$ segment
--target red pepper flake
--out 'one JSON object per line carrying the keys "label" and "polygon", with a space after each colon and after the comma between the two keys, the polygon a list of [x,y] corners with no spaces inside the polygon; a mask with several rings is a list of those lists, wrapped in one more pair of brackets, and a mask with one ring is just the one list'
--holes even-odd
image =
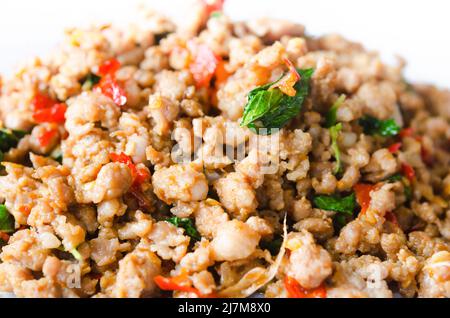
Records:
{"label": "red pepper flake", "polygon": [[141,169],[137,169],[136,175],[134,181],[134,185],[139,186],[150,179],[150,174],[148,170],[143,168],[139,168]]}
{"label": "red pepper flake", "polygon": [[217,297],[214,293],[206,295],[202,294],[199,290],[191,286],[190,282],[186,276],[182,275],[175,277],[167,278],[159,275],[154,278],[154,281],[161,290],[168,291],[181,291],[185,292],[194,293],[200,298],[215,298]]}
{"label": "red pepper flake", "polygon": [[402,143],[400,142],[398,143],[396,143],[392,145],[388,148],[389,152],[393,154],[398,152],[401,148],[402,147]]}
{"label": "red pepper flake", "polygon": [[413,136],[414,132],[412,128],[406,128],[402,129],[399,133],[399,136],[402,138],[409,137]]}
{"label": "red pepper flake", "polygon": [[33,115],[33,119],[38,123],[52,123],[63,124],[65,121],[65,114],[67,109],[67,105],[64,103],[58,103],[48,108],[36,109]]}
{"label": "red pepper flake", "polygon": [[114,162],[119,162],[127,165],[130,169],[133,181],[133,186],[137,188],[139,188],[139,186],[150,178],[150,174],[147,169],[143,168],[138,169],[134,163],[133,162],[131,157],[122,152],[122,153],[118,154],[112,153],[110,155],[110,159]]}
{"label": "red pepper flake", "polygon": [[109,75],[105,75],[95,87],[94,89],[101,92],[104,95],[108,97],[114,101],[117,105],[122,106],[126,105],[127,99],[125,91],[113,76]]}
{"label": "red pepper flake", "polygon": [[134,180],[137,174],[137,170],[135,165],[132,161],[131,157],[122,152],[122,153],[119,154],[113,153],[110,154],[110,158],[113,162],[117,162],[122,163],[128,166],[131,171],[131,173],[133,180]]}
{"label": "red pepper flake", "polygon": [[64,103],[60,103],[46,95],[41,93],[37,93],[33,98],[32,103],[34,111],[33,115],[33,119],[38,123],[56,123],[61,124],[65,122],[65,113],[67,109],[67,105]]}
{"label": "red pepper flake", "polygon": [[188,47],[194,57],[189,66],[190,71],[192,74],[198,88],[203,87],[209,87],[212,78],[216,72],[216,70],[221,60],[220,56],[216,55],[207,45],[203,44],[197,44],[191,41],[188,43]]}
{"label": "red pepper flake", "polygon": [[411,182],[413,182],[416,176],[415,171],[412,166],[406,163],[403,163],[401,166],[401,170],[403,175]]}
{"label": "red pepper flake", "polygon": [[112,75],[113,77],[115,73],[120,69],[121,65],[121,64],[116,58],[113,58],[106,60],[103,64],[99,66],[98,71],[98,75],[103,76]]}
{"label": "red pepper flake", "polygon": [[223,10],[223,8],[225,0],[202,0],[207,16],[214,12],[221,11]]}
{"label": "red pepper flake", "polygon": [[45,129],[44,132],[37,137],[40,146],[44,148],[48,146],[53,139],[54,139],[58,132],[58,130],[54,128],[48,128],[50,129]]}
{"label": "red pepper flake", "polygon": [[38,110],[43,109],[50,108],[59,102],[55,100],[46,95],[39,93],[38,93],[33,97],[32,102],[33,108],[35,111]]}
{"label": "red pepper flake", "polygon": [[370,184],[361,184],[361,183],[354,186],[354,190],[356,194],[356,198],[358,203],[361,207],[361,209],[360,214],[364,214],[368,209],[370,205],[371,199],[370,194],[375,188],[375,186]]}
{"label": "red pepper flake", "polygon": [[302,287],[294,278],[287,276],[286,276],[284,280],[284,284],[288,294],[288,298],[327,298],[327,293],[326,289],[324,285],[322,285],[316,288],[307,290]]}
{"label": "red pepper flake", "polygon": [[399,224],[396,216],[392,211],[391,213],[390,211],[385,214],[385,219],[390,222],[398,226]]}

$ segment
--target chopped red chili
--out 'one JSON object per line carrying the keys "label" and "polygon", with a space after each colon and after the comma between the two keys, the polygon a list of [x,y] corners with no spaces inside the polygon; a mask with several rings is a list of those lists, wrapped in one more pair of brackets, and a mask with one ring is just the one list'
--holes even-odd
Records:
{"label": "chopped red chili", "polygon": [[389,152],[393,153],[393,154],[398,152],[401,148],[402,147],[402,143],[400,142],[398,143],[396,143],[392,145],[388,148]]}
{"label": "chopped red chili", "polygon": [[406,163],[403,163],[401,167],[402,173],[404,176],[408,178],[411,183],[415,178],[415,172],[414,168],[410,165]]}
{"label": "chopped red chili", "polygon": [[207,45],[203,44],[196,44],[193,42],[189,42],[188,46],[191,52],[194,56],[189,66],[190,71],[194,78],[197,87],[209,87],[212,79],[221,60],[220,56],[216,55]]}
{"label": "chopped red chili", "polygon": [[139,188],[139,186],[150,178],[150,173],[144,168],[142,168],[138,169],[134,163],[133,164],[132,158],[124,153],[117,154],[113,153],[110,154],[110,159],[114,162],[119,162],[127,165],[131,171],[131,173],[133,181],[133,186]]}
{"label": "chopped red chili", "polygon": [[188,278],[181,274],[179,277],[175,277],[167,278],[159,275],[154,278],[155,282],[160,289],[166,291],[180,291],[194,293],[200,298],[216,298],[216,295],[214,293],[206,295],[202,294],[199,290],[191,286],[190,282],[189,282]]}
{"label": "chopped red chili", "polygon": [[371,199],[370,194],[375,188],[375,186],[370,184],[363,184],[361,183],[354,186],[354,190],[356,194],[356,198],[358,203],[361,207],[361,209],[360,213],[363,214],[367,211],[370,205],[370,203]]}
{"label": "chopped red chili", "polygon": [[114,75],[118,69],[119,70],[121,66],[121,64],[116,58],[113,58],[106,60],[103,64],[99,66],[98,71],[98,75],[103,76],[110,75],[114,76]]}
{"label": "chopped red chili", "polygon": [[104,95],[108,97],[114,101],[117,105],[122,106],[126,105],[127,99],[125,91],[118,82],[112,75],[108,74],[102,78],[98,84],[96,85],[94,89],[100,91]]}
{"label": "chopped red chili", "polygon": [[202,0],[207,16],[214,12],[221,11],[223,10],[223,8],[225,0]]}
{"label": "chopped red chili", "polygon": [[67,109],[67,105],[64,103],[57,103],[50,107],[46,108],[35,109],[35,111],[33,115],[33,119],[38,123],[52,123],[63,124],[65,121],[65,114]]}
{"label": "chopped red chili", "polygon": [[55,100],[46,95],[39,93],[37,93],[33,98],[32,102],[33,108],[35,111],[37,110],[49,108],[58,103],[59,102]]}
{"label": "chopped red chili", "polygon": [[399,135],[401,138],[410,137],[414,134],[412,133],[414,133],[412,128],[406,128],[402,129],[399,133]]}
{"label": "chopped red chili", "polygon": [[58,133],[57,129],[53,128],[48,128],[50,129],[47,129],[41,134],[37,137],[39,143],[41,147],[47,147],[52,140],[57,134]]}
{"label": "chopped red chili", "polygon": [[286,276],[284,280],[284,284],[288,294],[288,298],[327,298],[327,292],[325,286],[323,285],[313,289],[306,289],[301,286],[293,277]]}

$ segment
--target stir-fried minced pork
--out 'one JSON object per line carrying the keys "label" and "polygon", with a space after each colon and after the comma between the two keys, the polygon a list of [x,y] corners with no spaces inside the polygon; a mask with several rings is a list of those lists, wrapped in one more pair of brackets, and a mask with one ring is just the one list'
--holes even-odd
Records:
{"label": "stir-fried minced pork", "polygon": [[220,9],[223,0],[213,4],[200,1],[180,26],[155,13],[147,14],[145,23],[126,28],[107,25],[67,31],[63,42],[48,59],[34,59],[9,79],[0,80],[0,248],[0,290],[21,297],[190,297],[247,296],[256,291],[268,297],[310,298],[339,297],[450,297],[450,92],[427,85],[415,85],[404,81],[403,64],[387,65],[374,53],[337,35],[310,37],[302,25],[270,18],[234,23]]}

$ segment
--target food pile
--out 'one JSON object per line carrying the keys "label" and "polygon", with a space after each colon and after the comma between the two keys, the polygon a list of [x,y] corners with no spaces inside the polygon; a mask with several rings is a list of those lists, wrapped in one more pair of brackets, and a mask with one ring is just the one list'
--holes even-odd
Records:
{"label": "food pile", "polygon": [[337,35],[310,37],[301,25],[274,19],[233,22],[222,11],[223,1],[199,1],[181,26],[154,12],[147,12],[145,23],[120,28],[109,25],[67,30],[64,42],[46,59],[34,59],[11,78],[0,81],[0,146],[2,161],[0,181],[0,290],[24,297],[248,297],[261,292],[267,297],[312,298],[355,297],[450,297],[450,92],[430,86],[409,84],[402,76],[403,60],[394,66],[383,64],[378,55]]}

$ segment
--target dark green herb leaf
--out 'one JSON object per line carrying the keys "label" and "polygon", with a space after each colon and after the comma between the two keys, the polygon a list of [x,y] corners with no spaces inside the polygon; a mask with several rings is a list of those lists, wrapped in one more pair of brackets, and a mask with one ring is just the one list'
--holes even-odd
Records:
{"label": "dark green herb leaf", "polygon": [[412,188],[410,186],[406,185],[404,185],[404,194],[407,202],[411,201],[413,193],[412,192]]}
{"label": "dark green herb leaf", "polygon": [[390,183],[394,183],[400,181],[404,180],[403,179],[403,176],[400,174],[395,174],[386,179],[386,181]]}
{"label": "dark green herb leaf", "polygon": [[397,124],[394,119],[380,120],[371,116],[365,116],[359,120],[359,124],[362,126],[364,133],[370,135],[391,136],[395,136],[400,132],[400,128]]}
{"label": "dark green herb leaf", "polygon": [[93,73],[89,73],[86,77],[82,82],[82,90],[85,91],[89,91],[97,84],[98,84],[101,78],[101,77]]}
{"label": "dark green herb leaf", "polygon": [[335,195],[329,195],[331,196],[323,195],[315,196],[313,199],[314,206],[319,209],[338,212],[350,215],[352,215],[357,205],[355,196],[354,192],[348,196],[342,197]]}
{"label": "dark green herb leaf", "polygon": [[302,78],[294,86],[296,91],[296,95],[292,97],[284,94],[277,88],[270,88],[279,81],[282,77],[276,81],[257,88],[251,91],[248,96],[248,102],[244,109],[243,119],[240,126],[247,126],[255,132],[259,134],[271,134],[273,129],[277,129],[281,128],[285,125],[292,119],[299,114],[303,103],[307,95],[309,94],[310,80],[314,71],[311,68],[306,70],[297,70]]}
{"label": "dark green herb leaf", "polygon": [[400,174],[395,174],[384,180],[390,183],[393,183],[401,181],[403,183],[404,189],[404,194],[407,201],[410,201],[412,198],[412,189],[409,182],[407,178]]}
{"label": "dark green herb leaf", "polygon": [[62,152],[60,147],[58,147],[54,149],[50,155],[50,157],[61,164],[62,164],[63,158]]}
{"label": "dark green herb leaf", "polygon": [[4,129],[0,129],[0,150],[4,152],[8,151],[12,148],[16,147],[21,138],[23,138],[27,133],[23,131],[18,130]]}
{"label": "dark green herb leaf", "polygon": [[62,245],[57,248],[57,249],[64,252],[69,253],[77,260],[80,261],[82,261],[82,257],[77,248],[74,248],[70,250],[68,250]]}
{"label": "dark green herb leaf", "polygon": [[342,129],[342,123],[336,124],[338,125],[333,126],[329,129],[330,131],[330,135],[332,143],[331,146],[332,149],[336,160],[336,165],[334,170],[334,174],[339,174],[342,170],[342,165],[340,151],[339,146],[337,141],[340,133]]}
{"label": "dark green herb leaf", "polygon": [[326,126],[327,128],[331,128],[332,126],[336,125],[337,121],[337,111],[340,106],[345,102],[346,97],[345,95],[341,95],[331,107],[326,115]]}
{"label": "dark green herb leaf", "polygon": [[334,219],[337,224],[338,227],[341,228],[345,226],[348,222],[347,215],[345,214],[337,214]]}
{"label": "dark green herb leaf", "polygon": [[176,226],[185,229],[186,234],[196,241],[200,241],[201,240],[201,236],[195,227],[194,223],[193,222],[190,218],[185,218],[173,217],[166,220],[167,222],[171,223]]}
{"label": "dark green herb leaf", "polygon": [[268,250],[272,255],[276,255],[278,254],[282,244],[283,240],[282,238],[277,238],[269,241],[267,240],[261,240],[260,245],[260,247],[264,250]]}
{"label": "dark green herb leaf", "polygon": [[0,205],[0,231],[3,232],[8,233],[12,233],[14,230],[14,224],[15,222],[13,217],[8,211],[5,205]]}

